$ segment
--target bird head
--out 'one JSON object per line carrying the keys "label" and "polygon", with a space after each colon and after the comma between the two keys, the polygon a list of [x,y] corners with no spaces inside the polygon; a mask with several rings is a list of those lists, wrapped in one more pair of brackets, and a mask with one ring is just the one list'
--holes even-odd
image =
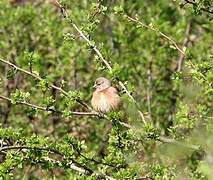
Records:
{"label": "bird head", "polygon": [[110,87],[111,85],[111,81],[103,77],[100,77],[96,79],[94,84],[93,87],[95,90],[96,91],[101,91]]}

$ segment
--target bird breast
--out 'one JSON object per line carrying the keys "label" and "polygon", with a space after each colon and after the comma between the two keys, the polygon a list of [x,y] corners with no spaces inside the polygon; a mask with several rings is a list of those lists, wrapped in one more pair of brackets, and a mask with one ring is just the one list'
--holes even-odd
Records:
{"label": "bird breast", "polygon": [[117,109],[120,103],[120,98],[118,94],[117,93],[116,89],[112,87],[109,88],[103,91],[99,92],[94,92],[93,95],[91,102],[92,105],[95,110],[99,112],[106,113],[111,111]]}

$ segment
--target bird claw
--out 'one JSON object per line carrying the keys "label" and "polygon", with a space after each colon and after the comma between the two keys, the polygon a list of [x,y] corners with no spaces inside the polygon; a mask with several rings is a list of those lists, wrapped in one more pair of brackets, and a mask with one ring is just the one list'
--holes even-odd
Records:
{"label": "bird claw", "polygon": [[105,117],[105,114],[100,112],[99,113],[100,118],[101,117]]}

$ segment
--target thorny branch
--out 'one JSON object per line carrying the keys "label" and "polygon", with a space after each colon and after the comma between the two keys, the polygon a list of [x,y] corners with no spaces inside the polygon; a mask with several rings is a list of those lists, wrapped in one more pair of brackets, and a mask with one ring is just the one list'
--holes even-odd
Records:
{"label": "thorny branch", "polygon": [[[26,102],[22,101],[18,101],[17,104],[22,104],[30,107],[34,109],[50,112],[62,113],[60,114],[64,113],[61,111],[46,107],[36,105]],[[81,153],[75,145],[76,144],[71,143],[73,147],[79,155],[86,159],[90,161],[92,161],[98,164],[102,164],[107,165],[112,167],[116,167],[116,165],[106,163],[98,161],[93,158],[89,158],[85,156],[82,154]],[[95,113],[91,112],[71,112],[71,114],[76,115],[86,115],[93,116],[91,115],[98,116],[99,116],[99,114],[94,112]],[[4,96],[0,95],[0,99],[6,100],[10,102],[13,100]],[[25,147],[24,145],[23,148]],[[41,150],[43,150],[42,148]]]}
{"label": "thorny branch", "polygon": [[[97,112],[93,110],[90,106],[80,100],[75,100],[83,106],[90,110],[90,112],[73,112],[74,115],[95,115],[107,119],[109,118],[105,115],[101,115]],[[8,61],[4,60],[0,58],[0,62],[2,62],[9,65],[10,66],[21,72],[22,72],[39,80],[39,81],[43,80],[43,79],[34,73],[32,73],[19,67]],[[35,109],[43,110],[48,111],[54,112],[53,109],[47,109],[46,107],[42,107],[25,102],[17,102],[20,104],[27,105],[33,107]],[[66,91],[59,87],[54,85],[55,84],[50,84],[51,87],[59,91],[65,95],[65,96],[69,97],[69,95]],[[120,121],[118,122],[125,127],[130,128],[132,127],[128,124]],[[1,96],[2,99],[9,100],[7,97],[3,98],[3,96]]]}

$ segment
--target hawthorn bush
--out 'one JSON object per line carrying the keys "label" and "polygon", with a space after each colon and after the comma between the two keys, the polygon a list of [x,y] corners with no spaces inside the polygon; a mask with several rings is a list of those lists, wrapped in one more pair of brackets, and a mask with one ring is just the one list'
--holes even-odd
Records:
{"label": "hawthorn bush", "polygon": [[[78,1],[60,1],[0,0],[0,140],[0,179],[213,179],[212,171],[213,167],[213,124],[212,113],[213,91],[212,85],[213,79],[213,61],[212,30],[213,4],[211,0],[181,1],[150,0],[144,1],[84,0]],[[93,81],[100,76],[105,76],[112,80],[114,85],[118,87],[124,105],[119,112],[113,112],[103,116],[92,110],[90,103]]]}

